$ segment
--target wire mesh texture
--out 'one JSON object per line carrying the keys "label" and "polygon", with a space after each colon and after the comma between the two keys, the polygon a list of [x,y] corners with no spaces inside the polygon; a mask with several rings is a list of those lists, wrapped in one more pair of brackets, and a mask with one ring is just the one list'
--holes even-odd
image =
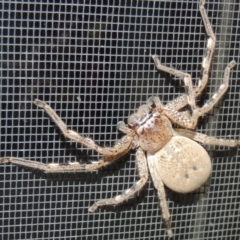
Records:
{"label": "wire mesh texture", "polygon": [[[57,162],[97,160],[99,156],[94,152],[66,139],[43,112],[32,103],[36,97],[50,104],[71,129],[95,139],[97,143],[107,146],[111,145],[123,135],[116,128],[118,122],[124,120],[151,96],[156,95],[165,103],[179,96],[184,90],[182,81],[166,73],[157,71],[150,55],[157,54],[165,65],[190,73],[195,81],[200,76],[202,57],[206,48],[207,38],[198,7],[198,1],[177,1],[84,0],[80,1],[0,1],[1,33],[1,76],[0,80],[1,138],[1,156],[13,156],[45,163]],[[134,150],[112,165],[97,172],[47,174],[11,164],[0,165],[0,213],[1,239],[160,239],[168,239],[161,215],[158,199],[150,177],[145,188],[134,197],[118,206],[103,207],[94,213],[89,213],[88,208],[98,200],[112,197],[132,186],[137,179]],[[210,182],[196,192],[183,195],[175,193],[167,188],[167,196],[175,239],[239,239],[240,235],[239,150],[205,146],[214,164]],[[240,33],[239,29],[240,21],[239,4],[236,0],[216,1],[206,1],[206,10],[217,38],[217,43],[208,86],[198,101],[199,105],[203,104],[220,86],[226,65],[234,58],[238,65],[232,70],[229,91],[213,111],[200,119],[197,131],[216,137],[239,139],[240,119],[239,114],[240,70]]]}

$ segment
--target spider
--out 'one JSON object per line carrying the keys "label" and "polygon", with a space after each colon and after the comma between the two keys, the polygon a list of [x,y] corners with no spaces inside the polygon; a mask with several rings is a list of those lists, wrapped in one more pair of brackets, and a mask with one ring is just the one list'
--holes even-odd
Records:
{"label": "spider", "polygon": [[[159,98],[155,96],[150,98],[146,104],[140,106],[136,112],[128,117],[128,126],[121,122],[118,123],[118,129],[126,135],[112,147],[102,147],[96,144],[92,139],[82,136],[76,132],[68,129],[66,125],[49,105],[37,99],[34,102],[37,106],[43,109],[61,130],[65,137],[94,150],[103,156],[99,161],[84,164],[76,162],[69,162],[66,164],[46,164],[13,157],[5,157],[0,159],[0,163],[9,163],[16,164],[48,172],[71,172],[85,170],[89,171],[93,170],[97,170],[112,163],[124,155],[132,149],[136,149],[136,165],[138,172],[139,180],[130,188],[113,198],[98,201],[89,208],[89,212],[94,212],[100,207],[107,205],[116,205],[121,203],[131,197],[136,193],[143,188],[147,181],[150,173],[159,198],[163,217],[169,237],[174,236],[170,224],[170,216],[164,186],[165,185],[169,188],[179,193],[186,193],[194,191],[203,185],[209,179],[211,172],[211,160],[204,148],[197,143],[231,147],[235,147],[240,145],[240,140],[234,140],[218,139],[191,130],[196,128],[199,117],[210,111],[228,90],[230,70],[236,65],[236,61],[232,61],[226,66],[223,81],[216,93],[201,107],[196,106],[196,97],[199,96],[207,84],[210,66],[216,42],[216,39],[211,26],[204,7],[205,1],[200,0],[200,11],[208,38],[206,52],[203,58],[202,65],[201,76],[196,87],[192,83],[191,75],[175,69],[167,67],[161,64],[159,59],[156,55],[152,56],[157,69],[169,73],[182,79],[187,90],[186,93],[165,105],[162,104]],[[177,125],[182,128],[173,128],[172,123]],[[189,106],[189,110],[182,110],[185,106]]]}

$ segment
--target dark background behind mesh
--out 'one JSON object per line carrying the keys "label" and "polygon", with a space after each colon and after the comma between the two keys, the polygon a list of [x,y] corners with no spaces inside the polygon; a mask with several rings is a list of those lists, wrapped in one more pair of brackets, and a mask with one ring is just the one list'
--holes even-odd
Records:
{"label": "dark background behind mesh", "polygon": [[[1,156],[14,156],[46,163],[56,162],[97,160],[99,156],[94,152],[65,139],[61,133],[47,117],[42,110],[33,105],[33,100],[37,98],[47,102],[53,107],[70,128],[90,137],[103,145],[111,145],[123,135],[117,131],[116,124],[122,120],[127,121],[128,116],[151,96],[156,95],[165,103],[175,98],[184,90],[182,82],[170,75],[156,70],[150,55],[156,54],[160,56],[161,62],[171,67],[190,73],[195,81],[199,76],[202,58],[207,39],[196,1],[100,1],[28,1],[24,2],[4,1],[0,3],[1,46],[0,111],[1,109],[0,138]],[[134,160],[134,151],[130,151],[124,158],[99,172],[92,172],[48,174],[9,164],[1,165],[0,184],[0,213],[1,239],[168,239],[162,219],[158,199],[150,177],[146,186],[137,196],[116,207],[104,207],[95,213],[88,213],[88,207],[98,200],[115,196],[131,186],[137,179]],[[207,146],[213,165],[213,172],[210,182],[194,193],[183,195],[167,190],[167,197],[172,218],[172,226],[175,235],[174,239],[239,239],[240,234],[239,205],[240,201],[239,186],[239,150]],[[214,57],[209,84],[204,93],[198,100],[199,106],[217,90],[221,83],[224,69],[230,60],[235,59],[238,64],[232,71],[229,91],[212,112],[200,119],[197,131],[214,136],[234,139],[239,138],[240,61],[239,52],[240,33],[239,29],[240,17],[238,1],[207,1],[206,8],[218,40]]]}

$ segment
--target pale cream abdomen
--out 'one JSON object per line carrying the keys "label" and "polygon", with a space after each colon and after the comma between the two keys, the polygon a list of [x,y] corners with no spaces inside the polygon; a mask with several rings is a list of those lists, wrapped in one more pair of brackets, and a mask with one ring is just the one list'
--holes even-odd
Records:
{"label": "pale cream abdomen", "polygon": [[211,161],[209,156],[204,148],[197,143],[187,138],[180,136],[174,136],[163,148],[153,155],[148,154],[148,161],[154,162],[155,170],[166,186],[175,191],[181,193],[185,193],[193,191],[199,188],[206,182],[209,177],[211,173]]}

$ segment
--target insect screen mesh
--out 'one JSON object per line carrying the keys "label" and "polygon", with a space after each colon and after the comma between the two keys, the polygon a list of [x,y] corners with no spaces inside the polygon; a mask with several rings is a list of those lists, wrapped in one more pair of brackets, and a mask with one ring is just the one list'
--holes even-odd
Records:
{"label": "insect screen mesh", "polygon": [[[123,1],[91,0],[89,1],[2,1],[0,14],[1,22],[1,72],[0,87],[1,131],[1,156],[13,156],[45,163],[57,162],[97,160],[99,156],[94,152],[65,139],[60,132],[43,112],[32,103],[36,97],[50,104],[71,129],[92,138],[102,145],[111,145],[123,135],[116,130],[117,123],[122,120],[126,121],[128,116],[151,96],[156,95],[165,103],[179,96],[184,90],[182,81],[166,73],[157,71],[150,55],[157,54],[165,65],[190,73],[195,81],[199,76],[207,38],[196,1]],[[133,198],[116,207],[103,207],[95,213],[88,213],[88,207],[98,200],[112,197],[131,187],[137,180],[134,151],[130,151],[124,158],[98,172],[90,172],[49,174],[10,164],[0,165],[0,199],[1,239],[168,239],[162,219],[157,195],[150,178],[146,186]],[[206,146],[213,163],[213,170],[210,182],[198,191],[194,193],[183,195],[167,190],[167,196],[175,239],[239,239],[240,234],[239,207],[240,200],[239,187],[239,150]],[[240,89],[239,74],[240,59],[239,48],[240,35],[239,28],[240,18],[238,1],[207,1],[206,9],[218,41],[211,70],[211,77],[207,89],[198,100],[199,106],[212,96],[221,83],[225,67],[230,60],[235,59],[238,64],[232,71],[229,91],[221,102],[208,114],[200,119],[197,131],[213,136],[235,139],[239,138],[239,93]]]}

